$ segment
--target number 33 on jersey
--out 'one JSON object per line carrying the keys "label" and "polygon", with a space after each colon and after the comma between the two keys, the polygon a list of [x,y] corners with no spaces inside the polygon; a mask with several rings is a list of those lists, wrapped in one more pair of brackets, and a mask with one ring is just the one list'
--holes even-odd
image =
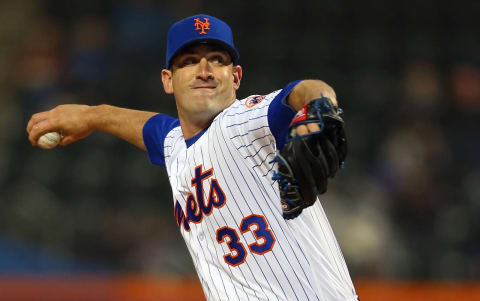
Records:
{"label": "number 33 on jersey", "polygon": [[[245,217],[240,221],[238,229],[232,227],[226,226],[219,227],[216,231],[216,239],[219,244],[225,244],[228,248],[229,252],[223,256],[225,263],[232,266],[237,266],[245,262],[249,252],[253,254],[262,255],[272,250],[275,243],[275,239],[264,216],[257,214],[252,214]],[[178,227],[183,227],[185,231],[189,232],[191,223],[197,224],[202,222],[204,216],[210,216],[214,208],[218,209],[223,207],[227,200],[226,196],[224,192],[216,179],[211,178],[213,174],[212,169],[206,171],[202,171],[202,164],[195,168],[195,176],[191,179],[191,184],[195,191],[195,196],[191,193],[188,194],[185,205],[185,213],[177,199],[175,203],[175,209],[174,213]],[[253,234],[255,241],[247,245],[248,250],[240,239],[239,233],[243,235],[249,231]],[[204,191],[204,182],[209,183],[209,191]],[[204,198],[208,195],[208,199]]]}

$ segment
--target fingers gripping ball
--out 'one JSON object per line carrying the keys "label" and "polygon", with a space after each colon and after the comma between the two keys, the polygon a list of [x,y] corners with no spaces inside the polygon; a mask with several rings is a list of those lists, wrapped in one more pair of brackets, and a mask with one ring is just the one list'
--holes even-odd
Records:
{"label": "fingers gripping ball", "polygon": [[[278,181],[284,219],[291,219],[297,217],[303,209],[314,204],[318,195],[326,193],[328,184],[328,178],[333,178],[338,169],[342,167],[347,154],[347,145],[341,109],[333,105],[330,99],[323,97],[309,102],[296,115],[290,125],[286,144],[281,151],[277,151],[277,155],[273,161],[278,163],[278,171],[274,173],[273,180]],[[296,126],[309,123],[318,123],[321,130],[300,136],[296,132]]]}
{"label": "fingers gripping ball", "polygon": [[50,132],[41,136],[38,141],[38,146],[44,149],[51,149],[55,147],[60,143],[61,137],[60,133],[56,132]]}

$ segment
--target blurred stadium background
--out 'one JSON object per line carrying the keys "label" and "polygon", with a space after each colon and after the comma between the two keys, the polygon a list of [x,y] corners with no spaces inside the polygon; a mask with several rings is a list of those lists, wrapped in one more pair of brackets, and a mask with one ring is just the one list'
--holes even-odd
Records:
{"label": "blurred stadium background", "polygon": [[174,99],[163,92],[160,75],[163,64],[167,29],[176,20],[200,12],[221,17],[232,26],[245,72],[238,98],[272,92],[294,79],[320,78],[333,86],[345,111],[350,149],[346,167],[332,184],[323,202],[341,245],[361,300],[480,300],[480,123],[480,1],[345,1],[191,1],[108,0],[86,1],[38,0],[2,0],[0,8],[0,300],[203,300],[192,262],[174,221],[172,202],[165,169],[149,164],[146,154],[118,139],[99,133],[68,147],[47,151],[31,148],[24,128],[31,114],[65,103],[108,104],[175,114]]}

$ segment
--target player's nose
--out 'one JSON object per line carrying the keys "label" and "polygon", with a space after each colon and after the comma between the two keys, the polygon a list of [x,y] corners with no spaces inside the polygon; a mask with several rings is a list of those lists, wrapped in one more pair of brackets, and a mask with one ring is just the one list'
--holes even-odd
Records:
{"label": "player's nose", "polygon": [[202,57],[198,65],[197,74],[197,78],[204,80],[208,80],[213,79],[213,75],[210,64],[209,64],[208,60],[204,57]]}

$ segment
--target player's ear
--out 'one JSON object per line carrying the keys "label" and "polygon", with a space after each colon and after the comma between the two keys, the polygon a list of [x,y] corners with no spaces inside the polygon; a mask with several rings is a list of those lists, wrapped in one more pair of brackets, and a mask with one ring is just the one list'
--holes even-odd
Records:
{"label": "player's ear", "polygon": [[238,90],[240,86],[240,84],[242,77],[242,69],[240,65],[238,65],[231,67],[233,68],[232,72],[233,76],[233,86],[235,90]]}
{"label": "player's ear", "polygon": [[172,71],[167,69],[163,69],[161,73],[162,77],[163,86],[166,93],[169,94],[173,94],[172,74]]}

